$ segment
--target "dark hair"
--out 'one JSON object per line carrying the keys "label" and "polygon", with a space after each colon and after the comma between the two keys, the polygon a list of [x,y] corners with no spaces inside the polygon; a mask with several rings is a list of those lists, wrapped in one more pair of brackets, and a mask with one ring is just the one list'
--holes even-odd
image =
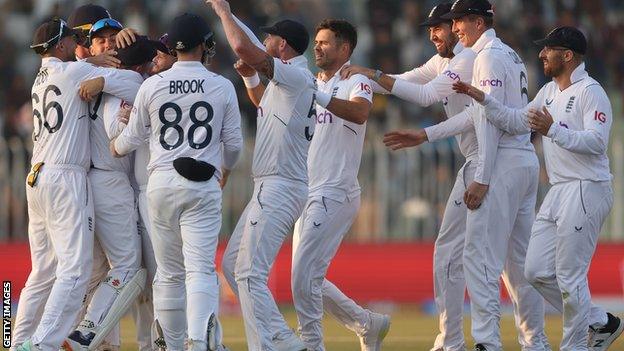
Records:
{"label": "dark hair", "polygon": [[332,31],[335,35],[337,39],[348,42],[350,46],[350,53],[352,54],[357,44],[357,32],[355,28],[352,24],[345,20],[341,19],[326,19],[320,22],[316,28],[316,33],[323,29],[327,29]]}
{"label": "dark hair", "polygon": [[476,15],[477,14],[469,14],[468,17],[468,19],[472,22],[476,21],[477,18],[482,18],[484,22],[484,24],[488,29],[493,27],[494,23],[494,18],[492,17]]}

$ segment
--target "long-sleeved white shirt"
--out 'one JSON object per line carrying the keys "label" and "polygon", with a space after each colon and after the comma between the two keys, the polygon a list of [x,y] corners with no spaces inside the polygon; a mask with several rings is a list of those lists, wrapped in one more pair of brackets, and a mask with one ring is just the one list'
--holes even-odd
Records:
{"label": "long-sleeved white shirt", "polygon": [[[240,114],[237,97],[232,83],[223,77],[207,70],[200,62],[178,61],[168,70],[147,79],[140,88],[127,126],[115,141],[115,150],[122,155],[134,150],[149,138],[150,152],[149,175],[156,169],[163,170],[173,169],[173,160],[182,157],[189,157],[209,163],[215,167],[217,180],[221,178],[221,166],[231,170],[242,148],[242,136],[240,126]],[[222,153],[233,153],[235,157],[222,157]]]}
{"label": "long-sleeved white shirt", "polygon": [[[112,171],[122,172],[130,176],[132,172],[132,160],[130,155],[120,158],[116,158],[111,155],[109,146],[110,140],[119,135],[126,125],[118,121],[117,114],[123,105],[127,103],[123,100],[115,96],[108,94],[103,94],[98,99],[89,105],[89,116],[92,121],[90,130],[91,152],[91,162],[93,167],[98,169]],[[128,80],[137,84],[135,95],[144,79],[139,73],[128,70],[119,70],[128,76]]]}
{"label": "long-sleeved white shirt", "polygon": [[[472,84],[484,91],[505,105],[514,108],[522,108],[527,104],[528,96],[526,67],[515,51],[498,39],[494,30],[490,29],[483,33],[474,45],[470,48],[476,55],[473,71]],[[534,151],[534,147],[530,142],[530,134],[511,135],[504,133],[489,121],[485,116],[483,107],[479,105],[473,105],[462,112],[437,126],[435,132],[427,135],[430,141],[458,134],[469,129],[472,123],[476,132],[478,143],[478,160],[475,175],[475,181],[482,184],[489,184],[499,148],[513,149],[521,151]]]}
{"label": "long-sleeved white shirt", "polygon": [[[471,105],[471,100],[468,96],[453,92],[452,85],[457,81],[468,81],[472,79],[472,73],[475,56],[474,51],[465,49],[458,43],[454,49],[455,56],[449,59],[436,54],[423,65],[407,72],[390,76],[396,79],[391,93],[400,98],[424,106],[428,106],[436,102],[441,102],[448,118],[458,114]],[[472,159],[477,157],[477,139],[471,124],[457,137],[460,150],[466,159]],[[388,93],[385,89],[373,82],[373,91],[377,93]],[[436,133],[436,125],[425,129],[426,134]]]}
{"label": "long-sleeved white shirt", "polygon": [[124,73],[116,69],[96,67],[86,62],[62,62],[58,57],[43,58],[41,67],[32,88],[32,100],[34,120],[32,164],[43,162],[47,164],[61,164],[76,165],[88,169],[90,165],[89,118],[88,104],[80,99],[78,93],[81,81],[97,77],[105,78],[104,92],[114,95],[129,101],[134,101],[134,95],[140,83],[129,81]]}
{"label": "long-sleeved white shirt", "polygon": [[572,85],[562,91],[553,80],[542,87],[532,102],[522,109],[512,109],[505,106],[495,99],[487,95],[483,103],[487,118],[499,128],[510,134],[524,134],[530,132],[527,116],[528,109],[541,109],[545,106],[553,117],[553,123],[547,135],[543,137],[543,147],[547,173],[551,184],[575,180],[607,181],[611,179],[607,149],[613,116],[610,102],[606,93],[599,83],[588,75],[583,62],[571,74]]}

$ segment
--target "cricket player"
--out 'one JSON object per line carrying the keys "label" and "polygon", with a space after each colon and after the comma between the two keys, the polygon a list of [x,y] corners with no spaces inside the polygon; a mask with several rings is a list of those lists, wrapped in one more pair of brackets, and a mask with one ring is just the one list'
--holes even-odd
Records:
{"label": "cricket player", "polygon": [[89,33],[93,25],[100,20],[112,17],[108,10],[101,6],[93,4],[86,4],[75,9],[70,15],[68,19],[68,25],[76,31],[77,35],[76,60],[83,60],[96,66],[118,68],[120,63],[119,59],[115,57],[116,50],[108,50],[97,55],[93,56],[90,51],[89,46]]}
{"label": "cricket player", "polygon": [[[238,293],[242,309],[249,350],[305,350],[305,346],[287,325],[278,309],[267,285],[269,271],[281,246],[303,209],[308,193],[307,155],[315,124],[315,80],[307,65],[307,60],[303,55],[309,43],[309,34],[302,24],[291,20],[284,20],[263,29],[268,35],[262,46],[251,31],[233,16],[226,0],[208,1],[222,22],[229,44],[241,60],[236,67],[243,77],[251,100],[258,107],[256,141],[253,158],[252,173],[254,180],[254,192],[251,200],[245,209],[228,243],[223,260],[224,274],[233,290]],[[260,82],[258,72],[270,81],[266,86]]]}
{"label": "cricket player", "polygon": [[513,109],[505,106],[489,95],[465,83],[457,83],[458,91],[468,94],[485,107],[486,118],[508,134],[527,134],[534,130],[542,136],[546,168],[552,186],[542,204],[533,227],[526,258],[525,273],[527,278],[552,306],[563,313],[563,335],[560,350],[606,350],[621,333],[624,327],[621,319],[592,304],[587,281],[587,274],[601,228],[613,204],[613,194],[607,149],[613,117],[611,105],[607,95],[599,83],[587,74],[583,60],[587,47],[585,36],[575,27],[558,27],[536,43],[543,48],[538,56],[543,63],[545,75],[552,78],[537,94],[534,100],[522,109]]}
{"label": "cricket player", "polygon": [[351,55],[357,44],[357,33],[353,25],[344,20],[326,19],[317,26],[314,50],[316,64],[322,70],[317,74],[316,117],[315,134],[310,146],[308,162],[309,190],[308,199],[303,212],[295,227],[293,242],[292,287],[294,303],[298,318],[300,335],[308,350],[324,350],[322,327],[323,305],[327,291],[333,296],[325,304],[329,312],[342,322],[344,314],[349,317],[343,323],[360,335],[363,350],[378,350],[390,326],[389,316],[371,312],[360,307],[325,278],[328,267],[342,240],[355,218],[360,204],[360,188],[357,178],[368,117],[372,102],[371,80],[360,74],[354,74],[349,79],[341,80],[340,69],[348,64]]}
{"label": "cricket player", "polygon": [[151,234],[157,266],[153,287],[155,317],[164,335],[167,350],[184,350],[184,333],[188,331],[188,350],[218,350],[221,346],[216,327],[218,307],[219,286],[216,273],[215,259],[221,220],[221,190],[219,183],[224,169],[231,170],[238,159],[242,145],[238,103],[233,85],[226,79],[207,70],[203,63],[214,54],[213,33],[204,19],[196,15],[186,13],[174,19],[169,30],[168,47],[175,49],[178,59],[171,69],[148,78],[139,90],[128,125],[117,138],[111,141],[111,152],[117,156],[125,155],[143,144],[148,136],[150,148],[149,177],[147,193]]}
{"label": "cricket player", "polygon": [[[435,302],[438,310],[440,334],[436,337],[432,351],[453,350],[465,350],[463,327],[463,312],[465,285],[462,260],[465,234],[467,209],[462,200],[466,187],[473,179],[477,161],[477,140],[473,127],[458,136],[459,149],[467,161],[459,171],[447,203],[441,226],[434,247],[434,288]],[[344,77],[359,72],[377,81],[373,85],[375,93],[389,93],[422,106],[428,106],[435,102],[442,102],[446,115],[451,117],[461,112],[472,102],[461,94],[456,94],[452,89],[452,83],[462,80],[471,81],[475,53],[459,44],[457,35],[452,32],[452,20],[440,18],[451,10],[451,3],[442,3],[432,9],[426,21],[420,25],[428,29],[430,41],[434,44],[438,53],[422,66],[400,75],[388,75],[376,70],[352,65],[341,70]],[[394,142],[411,133],[408,131],[390,132],[384,141],[394,147]],[[435,133],[436,125],[420,131],[419,137],[426,141],[427,133]],[[396,145],[397,149],[405,146]]]}
{"label": "cricket player", "polygon": [[32,89],[32,97],[34,121],[32,168],[27,180],[27,194],[29,209],[29,236],[32,270],[21,294],[14,332],[14,350],[58,350],[66,337],[72,329],[85,294],[92,263],[93,237],[93,199],[87,173],[90,163],[88,105],[79,99],[81,81],[86,78],[101,77],[106,92],[133,102],[132,90],[138,89],[138,84],[124,81],[124,76],[115,70],[96,67],[85,62],[69,62],[75,60],[76,34],[63,20],[55,19],[41,24],[35,32],[31,48],[42,57],[42,64]]}
{"label": "cricket player", "polygon": [[[90,130],[91,150],[91,168],[88,175],[91,182],[94,196],[95,226],[95,235],[104,250],[110,269],[92,297],[86,314],[76,330],[69,335],[69,339],[83,346],[98,347],[92,343],[97,333],[101,333],[101,327],[111,327],[101,324],[113,305],[130,304],[134,301],[120,301],[120,294],[126,285],[134,279],[146,279],[140,277],[134,278],[140,267],[141,259],[141,246],[137,228],[138,215],[134,199],[134,191],[131,184],[133,157],[113,158],[109,148],[110,140],[119,135],[125,126],[117,117],[118,113],[127,103],[117,97],[99,93],[90,106],[90,117],[93,123]],[[151,61],[156,52],[154,46],[145,38],[138,43],[118,54],[125,69],[128,79],[141,84],[151,65]],[[122,28],[121,24],[113,19],[102,19],[94,24],[90,33],[90,52],[94,56],[115,48],[115,36]],[[119,347],[119,339],[114,341],[113,346]],[[129,296],[131,300],[137,297]]]}

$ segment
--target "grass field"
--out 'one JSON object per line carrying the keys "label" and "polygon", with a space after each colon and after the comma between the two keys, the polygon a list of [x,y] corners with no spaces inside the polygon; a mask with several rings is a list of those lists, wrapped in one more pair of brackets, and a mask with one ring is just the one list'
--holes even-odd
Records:
{"label": "grass field", "polygon": [[[415,306],[402,306],[392,312],[392,326],[383,346],[383,351],[426,351],[430,349],[437,333],[437,318],[424,314]],[[326,317],[324,321],[325,343],[327,351],[359,351],[359,341],[354,334],[340,325],[330,317]],[[224,344],[233,351],[240,351],[247,350],[244,334],[243,322],[241,316],[220,316],[224,329]],[[515,327],[511,316],[504,316],[501,325],[501,332],[505,350],[520,350],[516,337]],[[135,330],[131,317],[126,317],[122,324],[122,351],[138,350],[135,341]],[[561,318],[554,316],[548,316],[546,322],[547,333],[553,350],[557,350],[561,337]],[[296,315],[292,308],[282,309],[290,326],[294,327],[296,323]],[[610,350],[624,350],[624,336],[611,346]],[[473,346],[469,334],[469,321],[466,320],[464,328],[469,346]]]}

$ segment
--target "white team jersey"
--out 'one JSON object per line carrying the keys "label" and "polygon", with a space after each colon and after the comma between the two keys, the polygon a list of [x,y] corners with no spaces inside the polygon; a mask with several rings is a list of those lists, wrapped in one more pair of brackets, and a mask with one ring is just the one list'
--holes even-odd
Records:
{"label": "white team jersey", "polygon": [[[486,30],[471,48],[476,54],[474,64],[472,84],[495,98],[506,106],[514,108],[523,108],[528,102],[528,84],[525,64],[516,52],[497,38],[494,29]],[[513,149],[527,151],[535,151],[530,141],[530,135],[526,134],[520,135],[511,135],[502,131],[489,122],[485,116],[483,106],[477,105],[476,112],[472,116],[474,120],[474,125],[478,140],[479,158],[475,175],[475,181],[484,184],[489,184],[490,179],[495,162],[498,148]]]}
{"label": "white team jersey", "polygon": [[[89,116],[92,122],[90,130],[91,150],[91,162],[93,167],[97,169],[122,172],[128,175],[132,174],[132,160],[130,155],[124,157],[118,158],[113,157],[110,151],[110,140],[119,135],[125,126],[117,118],[117,114],[123,105],[128,105],[125,101],[109,94],[101,94],[93,103],[89,104]],[[139,84],[143,83],[143,78],[139,73],[132,71],[124,70],[133,81]]]}
{"label": "white team jersey", "polygon": [[[434,56],[422,66],[398,75],[392,75],[396,80],[392,90],[392,94],[405,100],[413,102],[422,106],[428,106],[436,102],[442,102],[447,118],[457,115],[471,105],[472,99],[466,95],[453,92],[452,85],[458,81],[470,81],[472,77],[472,71],[476,54],[472,50],[464,49],[462,45],[458,43],[454,49],[455,56],[451,59],[442,57],[438,54]],[[466,159],[476,158],[478,150],[476,135],[473,129],[469,129],[456,137],[459,145],[460,150]],[[427,134],[434,133],[435,127],[425,128]]]}
{"label": "white team jersey", "polygon": [[147,186],[149,176],[147,169],[149,162],[150,156],[149,145],[147,139],[144,144],[140,146],[135,150],[134,157],[134,163],[133,165],[135,181],[140,190],[145,190]]}
{"label": "white team jersey", "polygon": [[527,117],[527,113],[530,108],[541,109],[545,106],[553,117],[554,122],[547,135],[543,137],[543,146],[546,168],[551,184],[575,180],[608,181],[612,178],[610,171],[607,149],[613,117],[611,105],[606,93],[599,83],[589,76],[585,70],[585,64],[580,64],[571,75],[572,85],[561,92],[554,81],[547,83],[538,93],[533,101],[523,109],[509,109],[486,95],[485,109],[490,120],[502,129],[514,134],[530,132]]}
{"label": "white team jersey", "polygon": [[220,180],[222,163],[221,146],[222,142],[224,151],[239,151],[242,146],[242,140],[238,102],[232,83],[223,77],[207,70],[199,61],[178,61],[168,70],[147,79],[140,88],[133,107],[129,123],[116,140],[115,147],[120,154],[126,154],[140,146],[149,136],[150,156],[148,173],[158,170],[171,170],[175,159],[182,157],[189,157],[212,164],[216,169],[215,175]]}
{"label": "white team jersey", "polygon": [[126,75],[118,70],[114,69],[96,67],[86,62],[63,62],[57,58],[42,58],[42,65],[32,88],[32,100],[34,120],[32,164],[43,162],[47,164],[65,164],[81,166],[88,170],[90,163],[89,126],[90,119],[87,103],[81,100],[78,94],[79,86],[82,81],[97,77],[104,77],[105,81],[104,91],[120,97],[129,101],[135,101],[132,91],[138,89],[139,84],[126,81]]}
{"label": "white team jersey", "polygon": [[[337,201],[343,201],[347,196],[351,197],[359,194],[360,188],[357,177],[360,164],[366,128],[366,124],[357,124],[343,119],[317,104],[316,109],[316,125],[313,139],[310,146],[308,162],[309,186],[309,194],[326,196]],[[341,80],[339,69],[334,76],[326,82],[318,78],[317,82],[318,90],[329,94],[333,97],[344,100],[350,100],[357,97],[363,98],[372,103],[372,93],[370,81],[367,77],[359,74],[353,75],[347,80]]]}
{"label": "white team jersey", "polygon": [[268,84],[260,102],[257,113],[257,128],[252,168],[253,177],[276,175],[308,183],[307,164],[308,149],[314,133],[315,121],[314,107],[315,78],[307,67],[307,59],[303,56],[297,56],[287,61],[274,59],[274,75]]}

